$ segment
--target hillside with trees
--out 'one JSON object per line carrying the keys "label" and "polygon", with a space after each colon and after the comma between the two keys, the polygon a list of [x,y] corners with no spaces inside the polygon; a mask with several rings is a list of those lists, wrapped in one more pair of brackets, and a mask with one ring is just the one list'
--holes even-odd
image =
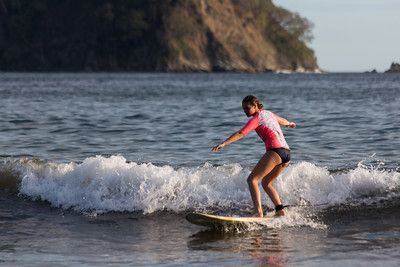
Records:
{"label": "hillside with trees", "polygon": [[282,70],[301,71],[316,71],[318,67],[314,52],[305,45],[312,39],[312,23],[296,14],[274,5],[271,0],[97,0],[79,1],[75,0],[0,0],[0,71],[147,71],[192,72],[230,71],[235,72],[270,72]]}

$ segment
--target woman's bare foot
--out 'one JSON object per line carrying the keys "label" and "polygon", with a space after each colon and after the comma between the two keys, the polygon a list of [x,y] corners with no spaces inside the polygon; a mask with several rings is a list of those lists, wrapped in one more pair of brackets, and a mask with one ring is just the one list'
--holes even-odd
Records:
{"label": "woman's bare foot", "polygon": [[275,216],[278,217],[285,216],[286,214],[286,212],[282,209],[283,210],[276,211]]}
{"label": "woman's bare foot", "polygon": [[250,217],[263,217],[263,213],[255,213]]}

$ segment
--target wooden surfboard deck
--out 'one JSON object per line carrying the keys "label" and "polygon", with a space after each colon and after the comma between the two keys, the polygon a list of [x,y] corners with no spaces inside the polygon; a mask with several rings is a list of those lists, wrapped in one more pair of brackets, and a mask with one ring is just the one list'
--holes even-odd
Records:
{"label": "wooden surfboard deck", "polygon": [[243,226],[253,224],[261,224],[267,221],[275,219],[277,217],[236,217],[220,216],[208,214],[198,213],[191,213],[186,216],[186,219],[190,222],[194,224],[211,227],[218,227]]}

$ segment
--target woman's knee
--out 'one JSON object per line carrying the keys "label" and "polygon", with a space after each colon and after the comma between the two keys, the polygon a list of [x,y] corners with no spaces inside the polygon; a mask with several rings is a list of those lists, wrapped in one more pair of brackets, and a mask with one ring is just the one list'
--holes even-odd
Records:
{"label": "woman's knee", "polygon": [[268,189],[272,187],[272,182],[274,182],[269,180],[269,179],[264,178],[261,183],[263,188],[266,189]]}
{"label": "woman's knee", "polygon": [[256,178],[257,177],[251,176],[250,175],[247,179],[247,183],[250,185],[257,184],[258,182]]}

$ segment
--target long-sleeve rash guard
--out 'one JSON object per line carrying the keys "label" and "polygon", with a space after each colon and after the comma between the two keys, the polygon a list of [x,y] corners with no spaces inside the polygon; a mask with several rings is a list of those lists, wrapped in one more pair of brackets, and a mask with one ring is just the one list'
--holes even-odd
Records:
{"label": "long-sleeve rash guard", "polygon": [[251,132],[251,131],[256,130],[257,134],[258,134],[265,144],[267,150],[274,148],[285,148],[290,149],[285,139],[281,129],[280,124],[283,120],[282,118],[267,110],[259,110],[247,123],[240,131],[244,136]]}

